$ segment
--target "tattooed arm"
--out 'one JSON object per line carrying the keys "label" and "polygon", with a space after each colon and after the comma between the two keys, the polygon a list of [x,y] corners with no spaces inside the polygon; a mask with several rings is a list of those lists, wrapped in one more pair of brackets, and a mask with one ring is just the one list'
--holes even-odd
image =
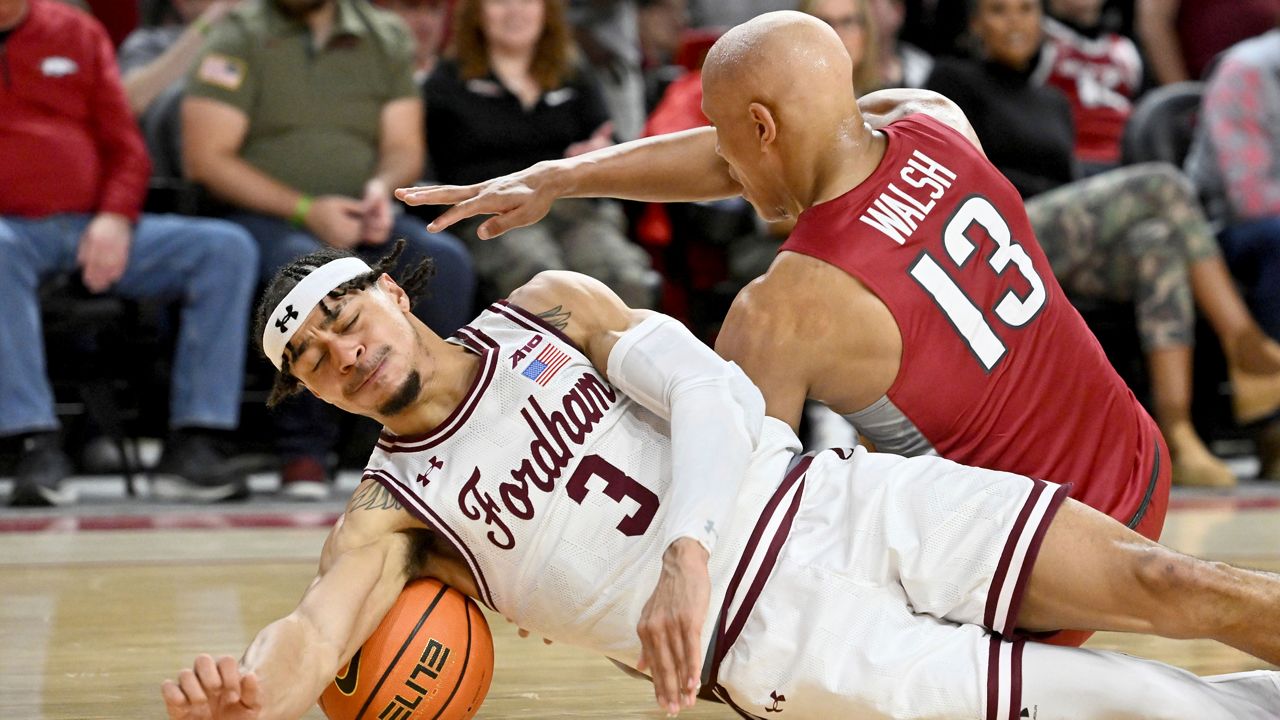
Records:
{"label": "tattooed arm", "polygon": [[207,655],[198,656],[192,668],[182,670],[176,682],[165,681],[162,692],[170,718],[191,719],[202,718],[298,718],[307,711],[340,668],[370,635],[407,583],[425,563],[410,554],[421,546],[422,527],[384,487],[369,479],[359,486],[325,542],[318,573],[294,611],[260,631],[238,663],[230,656],[215,660]]}
{"label": "tattooed arm", "polygon": [[620,335],[657,313],[628,307],[615,293],[599,280],[575,272],[561,271],[544,271],[510,294],[509,301],[538,316],[564,334],[587,356],[602,375],[607,375],[609,354]]}

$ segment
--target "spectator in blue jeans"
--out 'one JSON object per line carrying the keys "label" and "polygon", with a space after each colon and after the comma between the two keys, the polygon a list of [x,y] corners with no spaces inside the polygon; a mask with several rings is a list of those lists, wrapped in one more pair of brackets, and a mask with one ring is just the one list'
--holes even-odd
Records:
{"label": "spectator in blue jeans", "polygon": [[[430,255],[437,270],[432,295],[414,311],[434,331],[447,337],[471,317],[475,280],[468,251],[453,236],[428,233],[420,222],[394,212],[390,190],[419,179],[424,158],[422,102],[413,79],[414,56],[411,36],[400,18],[360,0],[264,0],[239,5],[210,31],[203,53],[189,74],[182,109],[183,158],[187,174],[236,209],[229,217],[249,230],[261,252],[259,278],[264,281],[292,260],[326,246],[350,250],[369,260],[387,254],[391,238],[408,241],[400,261],[411,268]],[[318,498],[328,495],[332,453],[337,441],[337,412],[312,398],[284,402],[277,410],[277,446],[282,459],[282,490],[289,497]]]}
{"label": "spectator in blue jeans", "polygon": [[[1244,287],[1246,300],[1263,328],[1273,338],[1280,340],[1280,29],[1276,29],[1236,45],[1226,52],[1206,86],[1197,136],[1187,160],[1187,171],[1201,191],[1208,215],[1223,227],[1218,238],[1229,267]],[[1280,382],[1261,383],[1237,397],[1237,413],[1247,419],[1268,416],[1258,427],[1259,452],[1262,462],[1262,477],[1280,480]]]}
{"label": "spectator in blue jeans", "polygon": [[4,0],[0,2],[0,39],[6,69],[0,87],[0,307],[0,436],[22,436],[22,448],[10,505],[53,505],[72,500],[61,484],[72,467],[60,444],[52,391],[45,373],[38,288],[50,276],[78,271],[85,287],[93,293],[112,292],[126,297],[174,299],[182,304],[170,396],[170,433],[152,488],[162,497],[215,500],[246,495],[245,479],[221,456],[214,441],[215,432],[236,428],[258,254],[252,240],[241,227],[225,221],[141,214],[150,167],[143,142],[129,110],[106,31],[86,13],[51,0]]}

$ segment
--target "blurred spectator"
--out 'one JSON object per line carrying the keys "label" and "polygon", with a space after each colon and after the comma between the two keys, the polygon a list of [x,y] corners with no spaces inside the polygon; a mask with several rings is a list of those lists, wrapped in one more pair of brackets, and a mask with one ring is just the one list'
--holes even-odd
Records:
{"label": "blurred spectator", "polygon": [[[542,160],[575,155],[612,144],[611,125],[598,87],[577,65],[562,4],[557,0],[461,0],[456,8],[453,57],[442,61],[425,85],[430,160],[441,183],[467,184],[512,172]],[[624,235],[622,215],[615,204],[596,200],[561,200],[542,222],[481,242],[474,235],[482,218],[458,224],[458,232],[469,239],[479,274],[497,295],[504,296],[543,270],[569,268],[604,280],[632,307],[650,307],[658,280],[647,255]]]}
{"label": "blurred spectator", "polygon": [[742,23],[763,13],[781,10],[795,10],[799,0],[690,0],[689,6],[693,27],[711,27],[728,28]]}
{"label": "blurred spectator", "polygon": [[[1280,338],[1280,30],[1274,30],[1229,49],[1209,81],[1201,109],[1197,138],[1187,161],[1187,169],[1204,195],[1209,215],[1224,227],[1218,238],[1231,269],[1245,287],[1247,300],[1271,338]],[[1260,443],[1264,477],[1280,480],[1280,418],[1274,418],[1263,427]],[[1275,411],[1274,403],[1257,411]]]}
{"label": "blurred spectator", "polygon": [[1191,368],[1194,321],[1193,295],[1218,335],[1231,368],[1280,373],[1280,346],[1267,340],[1240,298],[1187,180],[1171,166],[1159,164],[1130,166],[1072,184],[1073,132],[1069,105],[1056,88],[1036,84],[1031,77],[1040,43],[1041,12],[1038,0],[976,0],[972,27],[982,54],[981,60],[940,59],[927,86],[957,101],[972,123],[987,154],[1028,201],[1026,209],[1038,239],[1063,287],[1075,297],[1134,301],[1140,338],[1151,378],[1154,412],[1173,457],[1175,483],[1224,486],[1235,482],[1232,472],[1206,448],[1190,421]]}
{"label": "blurred spectator", "polygon": [[119,51],[119,65],[127,98],[134,114],[141,117],[159,95],[167,89],[182,82],[201,51],[205,37],[236,3],[232,0],[170,0],[179,23],[139,28],[128,36]]}
{"label": "blurred spectator", "polygon": [[434,69],[443,47],[445,41],[449,18],[449,0],[376,0],[375,4],[397,14],[404,22],[414,37],[415,43],[414,66],[414,81],[421,86]]}
{"label": "blurred spectator", "polygon": [[878,44],[879,38],[869,0],[801,0],[798,10],[816,17],[831,26],[840,38],[851,59],[853,67],[853,84],[859,96],[882,88],[878,66],[879,54]]}
{"label": "blurred spectator", "polygon": [[632,0],[569,0],[568,14],[578,46],[588,58],[589,70],[604,93],[605,104],[613,121],[613,137],[623,141],[638,138],[645,116],[645,93],[636,1]]}
{"label": "blurred spectator", "polygon": [[[236,209],[229,217],[250,230],[261,252],[260,278],[268,278],[290,261],[325,245],[352,250],[368,261],[386,254],[390,237],[405,238],[409,243],[401,262],[414,264],[425,255],[434,258],[437,270],[431,299],[414,310],[435,332],[448,336],[471,317],[474,277],[465,248],[451,236],[430,234],[416,219],[394,213],[390,191],[419,179],[423,159],[422,106],[413,78],[412,38],[398,17],[359,0],[264,0],[238,6],[209,34],[204,53],[189,77],[182,109],[185,166],[189,176]],[[301,498],[321,498],[328,492],[329,456],[337,444],[340,425],[337,412],[312,398],[293,398],[276,412],[285,495]]]}
{"label": "blurred spectator", "polygon": [[923,87],[932,69],[934,60],[930,54],[910,43],[901,40],[899,36],[905,19],[904,0],[869,0],[878,35],[880,86],[885,88],[906,87]]}
{"label": "blurred spectator", "polygon": [[140,17],[140,2],[113,0],[77,0],[77,4],[87,4],[92,13],[102,24],[109,34],[113,47],[117,46],[137,27]]}
{"label": "blurred spectator", "polygon": [[45,374],[38,294],[39,284],[57,274],[78,272],[85,288],[92,293],[114,292],[127,297],[176,299],[182,305],[173,367],[169,423],[172,430],[153,480],[153,491],[165,497],[216,500],[247,493],[244,478],[232,470],[215,447],[212,432],[237,427],[251,295],[257,258],[253,242],[239,226],[224,221],[140,214],[149,170],[145,149],[126,102],[108,37],[99,23],[82,12],[49,0],[0,0],[0,45],[4,54],[4,80],[0,91],[0,265],[0,436],[25,435],[11,505],[59,504],[72,499],[60,486],[71,466],[60,445],[51,389]]}
{"label": "blurred spectator", "polygon": [[1216,56],[1239,41],[1264,33],[1274,27],[1280,15],[1280,0],[1137,0],[1137,31],[1157,82],[1163,84],[1189,80],[1201,80]]}
{"label": "blurred spectator", "polygon": [[638,23],[640,44],[642,52],[642,65],[645,69],[673,65],[680,43],[681,34],[689,27],[688,0],[641,0],[638,5]]}
{"label": "blurred spectator", "polygon": [[1135,42],[1117,33],[1103,31],[1101,27],[1103,0],[1048,0],[1049,17],[1044,18],[1045,40],[1035,77],[1061,90],[1070,103],[1075,127],[1075,155],[1084,176],[1118,166],[1120,161],[1121,138],[1142,82],[1142,63]]}
{"label": "blurred spectator", "polygon": [[911,43],[935,57],[954,56],[963,52],[961,45],[966,32],[968,19],[967,9],[973,0],[904,0],[905,18],[900,36],[903,40]]}

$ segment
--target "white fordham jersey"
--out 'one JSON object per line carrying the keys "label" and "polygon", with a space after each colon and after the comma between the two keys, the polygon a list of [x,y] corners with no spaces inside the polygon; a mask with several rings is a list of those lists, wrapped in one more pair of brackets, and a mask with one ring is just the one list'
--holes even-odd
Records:
{"label": "white fordham jersey", "polygon": [[[465,558],[476,580],[482,602],[527,629],[551,639],[586,647],[633,666],[641,653],[635,626],[659,576],[673,466],[668,422],[615,389],[568,338],[536,316],[516,306],[498,302],[450,339],[481,355],[481,364],[472,386],[453,414],[430,434],[408,437],[382,433],[364,476],[378,480]],[[800,444],[786,424],[768,418],[737,497],[725,497],[737,510],[719,536],[710,565],[712,596],[703,638],[705,649],[732,574],[748,543],[758,555],[781,543],[785,533],[761,514],[784,515],[787,498],[774,497]]]}

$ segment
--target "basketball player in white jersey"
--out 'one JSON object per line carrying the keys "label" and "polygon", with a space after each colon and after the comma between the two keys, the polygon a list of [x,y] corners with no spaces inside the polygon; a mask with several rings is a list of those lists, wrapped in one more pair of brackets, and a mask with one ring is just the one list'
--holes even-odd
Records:
{"label": "basketball player in white jersey", "polygon": [[300,259],[277,275],[261,303],[257,324],[265,353],[280,370],[274,400],[300,386],[341,408],[377,419],[386,426],[363,480],[325,544],[318,574],[294,612],[259,632],[242,659],[202,657],[161,690],[171,718],[296,718],[304,713],[375,628],[410,578],[436,576],[535,633],[585,647],[652,675],[659,706],[674,714],[707,690],[747,718],[781,710],[796,718],[1271,718],[1280,710],[1276,673],[1258,672],[1204,679],[1165,665],[1116,654],[1023,642],[1022,632],[1074,627],[1216,638],[1272,662],[1280,660],[1280,580],[1175,554],[1066,496],[1066,487],[928,457],[907,459],[855,449],[798,457],[799,442],[788,424],[763,415],[763,398],[746,377],[667,316],[628,308],[601,283],[573,273],[544,273],[446,340],[436,336],[410,312],[411,295],[384,273],[394,257],[373,269],[341,251],[329,250]]}

